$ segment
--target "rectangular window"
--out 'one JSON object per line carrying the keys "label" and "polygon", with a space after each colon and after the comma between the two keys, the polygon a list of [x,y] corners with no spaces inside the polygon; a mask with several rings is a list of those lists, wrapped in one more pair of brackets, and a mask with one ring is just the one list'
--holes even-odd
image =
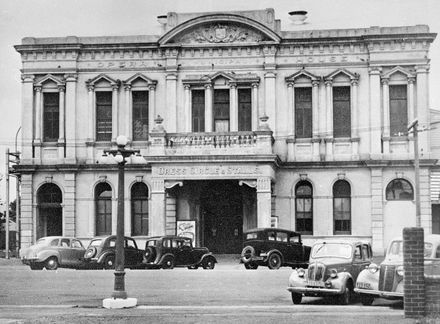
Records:
{"label": "rectangular window", "polygon": [[148,200],[144,199],[137,199],[132,201],[133,207],[132,211],[133,215],[132,235],[148,235],[148,225],[149,221],[148,206]]}
{"label": "rectangular window", "polygon": [[229,132],[229,114],[230,108],[229,89],[214,89],[213,113],[214,117],[214,132]]}
{"label": "rectangular window", "polygon": [[203,90],[192,90],[191,94],[192,96],[192,131],[195,132],[204,132],[205,130],[205,91]]}
{"label": "rectangular window", "polygon": [[295,136],[298,138],[312,138],[312,87],[307,87],[305,88],[295,88],[294,93],[295,91]]}
{"label": "rectangular window", "polygon": [[350,95],[350,87],[346,86],[347,87],[333,87],[333,132],[334,138],[347,137],[351,137],[351,118]]}
{"label": "rectangular window", "polygon": [[351,200],[349,197],[335,198],[333,199],[334,203],[334,235],[347,234],[351,234]]}
{"label": "rectangular window", "polygon": [[296,198],[296,231],[305,234],[313,234],[313,229],[312,206],[312,198]]}
{"label": "rectangular window", "polygon": [[252,131],[252,114],[251,93],[251,89],[238,89],[238,131]]}
{"label": "rectangular window", "polygon": [[97,211],[96,216],[97,217],[96,222],[96,234],[97,236],[102,235],[107,235],[111,234],[111,225],[112,227],[111,218],[111,200],[109,199],[99,199],[96,203],[96,207]]}
{"label": "rectangular window", "polygon": [[390,136],[400,136],[407,133],[407,129],[408,122],[407,103],[407,85],[390,85],[389,88],[390,110]]}
{"label": "rectangular window", "polygon": [[96,141],[111,141],[112,133],[112,92],[96,92]]}
{"label": "rectangular window", "polygon": [[43,140],[46,142],[54,142],[58,140],[59,136],[59,93],[43,93],[43,116],[44,114],[43,123]]}
{"label": "rectangular window", "polygon": [[133,132],[133,140],[138,141],[147,140],[149,131],[148,129],[149,121],[148,117],[149,113],[148,100],[149,102],[148,91],[133,91],[132,94],[133,119],[133,126],[132,124]]}

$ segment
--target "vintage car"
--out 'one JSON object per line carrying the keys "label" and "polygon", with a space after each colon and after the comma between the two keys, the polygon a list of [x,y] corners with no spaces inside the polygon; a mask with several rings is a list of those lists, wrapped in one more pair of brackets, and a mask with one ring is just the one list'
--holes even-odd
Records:
{"label": "vintage car", "polygon": [[[113,236],[99,237],[92,239],[84,254],[84,260],[89,268],[94,268],[115,269],[116,235],[111,235]],[[132,268],[142,268],[143,256],[143,250],[138,249],[136,241],[130,237],[124,237],[124,245],[125,267]]]}
{"label": "vintage car", "polygon": [[38,239],[36,243],[27,248],[22,249],[20,253],[22,262],[25,264],[29,265],[32,270],[40,270],[44,268],[48,270],[55,270],[59,267],[81,268],[84,265],[83,258],[85,250],[80,240],[75,238],[58,236],[49,236]]}
{"label": "vintage car", "polygon": [[168,235],[166,236],[151,237],[146,241],[145,246],[144,262],[147,268],[156,268],[171,269],[175,267],[187,267],[190,269],[196,269],[200,266],[206,269],[214,269],[215,265],[217,261],[214,255],[205,247],[193,247],[193,242],[191,238],[179,236]]}
{"label": "vintage car", "polygon": [[267,266],[271,269],[278,269],[282,266],[301,267],[306,267],[310,253],[310,247],[302,244],[301,235],[295,232],[283,229],[275,228],[258,228],[249,230],[244,233],[244,239],[240,262],[243,263],[246,269],[257,269],[259,265]]}
{"label": "vintage car", "polygon": [[[376,297],[391,299],[403,299],[404,293],[404,278],[403,255],[403,239],[400,237],[392,240],[388,246],[385,258],[380,265],[373,263],[361,272],[357,278],[355,292],[360,294],[360,300],[363,305],[371,305]],[[424,242],[425,274],[433,274],[440,275],[440,269],[438,266],[440,263],[440,235],[433,234],[425,236]]]}
{"label": "vintage car", "polygon": [[289,278],[289,285],[287,290],[291,292],[292,302],[295,304],[300,304],[303,296],[314,296],[331,297],[337,300],[340,304],[347,305],[352,301],[354,286],[359,273],[367,266],[371,263],[372,255],[371,244],[364,242],[353,242],[345,240],[331,240],[327,241],[317,241],[312,247],[308,269],[301,268],[294,270]]}

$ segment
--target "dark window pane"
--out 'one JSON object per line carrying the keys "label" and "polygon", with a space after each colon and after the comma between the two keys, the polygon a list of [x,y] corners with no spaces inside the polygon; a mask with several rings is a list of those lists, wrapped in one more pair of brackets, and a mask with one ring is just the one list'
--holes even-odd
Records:
{"label": "dark window pane", "polygon": [[333,87],[333,130],[335,138],[340,137],[351,137],[351,119],[350,96],[350,87]]}
{"label": "dark window pane", "polygon": [[413,189],[411,185],[407,180],[403,179],[394,179],[387,185],[386,190],[386,199],[389,200],[413,200],[414,196]]}
{"label": "dark window pane", "polygon": [[133,91],[132,94],[133,116],[133,140],[137,141],[142,140],[147,140],[148,138],[149,111],[148,100],[149,100],[148,95],[149,95],[147,91]]}
{"label": "dark window pane", "polygon": [[148,231],[149,229],[148,225],[149,220],[148,203],[148,188],[145,184],[141,183],[137,183],[131,188],[132,206],[132,235],[149,235]]}
{"label": "dark window pane", "polygon": [[214,121],[214,130],[217,132],[225,132],[229,131],[229,114],[230,106],[229,93],[229,89],[214,89],[213,111]]}
{"label": "dark window pane", "polygon": [[205,130],[205,94],[204,90],[192,90],[191,95],[192,93],[192,131],[195,132],[204,132]]}
{"label": "dark window pane", "polygon": [[59,93],[43,93],[43,140],[46,142],[50,142],[57,141],[59,137]]}
{"label": "dark window pane", "polygon": [[407,130],[408,121],[407,106],[407,85],[389,85],[390,109],[390,136],[397,136],[406,134]]}
{"label": "dark window pane", "polygon": [[37,198],[37,202],[40,204],[58,204],[62,203],[62,193],[58,186],[57,185],[48,183],[49,184],[44,184],[38,191]]}
{"label": "dark window pane", "polygon": [[95,189],[95,197],[96,219],[96,236],[103,235],[107,235],[111,234],[111,230],[112,222],[111,216],[112,212],[111,201],[112,190],[109,184],[105,183],[99,183]]}
{"label": "dark window pane", "polygon": [[96,92],[96,141],[110,141],[112,134],[112,92]]}
{"label": "dark window pane", "polygon": [[238,89],[238,131],[252,131],[252,114],[251,93],[251,89]]}
{"label": "dark window pane", "polygon": [[312,138],[312,90],[311,86],[306,88],[295,88],[294,93],[295,91],[295,133],[296,137],[301,138]]}
{"label": "dark window pane", "polygon": [[295,204],[296,226],[296,231],[305,234],[313,234],[313,206],[312,187],[310,183],[306,181],[301,181],[296,185],[295,192]]}
{"label": "dark window pane", "polygon": [[343,234],[351,234],[351,190],[350,186],[348,182],[344,180],[337,180],[333,187],[333,206],[334,228],[334,235]]}

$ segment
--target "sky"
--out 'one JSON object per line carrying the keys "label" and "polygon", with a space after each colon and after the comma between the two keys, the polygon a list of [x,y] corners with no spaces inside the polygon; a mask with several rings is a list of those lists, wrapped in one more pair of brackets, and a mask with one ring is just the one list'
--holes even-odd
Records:
{"label": "sky", "polygon": [[[21,113],[21,63],[20,56],[12,46],[20,43],[23,37],[97,36],[142,35],[160,34],[160,26],[155,17],[171,12],[202,12],[275,8],[275,19],[281,19],[281,30],[310,29],[360,28],[374,26],[401,26],[423,24],[430,26],[430,32],[440,33],[440,0],[239,0],[100,0],[0,0],[0,174],[3,178],[0,182],[0,204],[5,198],[5,183],[4,176],[6,171],[5,152],[7,148],[15,152],[16,134],[20,127]],[[430,49],[431,66],[430,73],[430,107],[440,110],[440,39],[436,39]],[[291,23],[288,12],[297,10],[307,10],[307,24],[299,27]],[[15,199],[15,180],[11,178],[11,200]],[[20,148],[20,132],[18,138],[18,151]],[[0,205],[0,212],[5,207]]]}

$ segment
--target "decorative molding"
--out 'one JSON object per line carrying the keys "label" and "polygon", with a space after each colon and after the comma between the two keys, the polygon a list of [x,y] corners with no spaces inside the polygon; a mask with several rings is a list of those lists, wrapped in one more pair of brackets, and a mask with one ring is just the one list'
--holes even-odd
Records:
{"label": "decorative molding", "polygon": [[164,179],[152,179],[152,191],[160,193],[164,193],[165,191],[165,183]]}
{"label": "decorative molding", "polygon": [[45,178],[45,182],[48,183],[52,183],[53,181],[53,176],[46,176]]}
{"label": "decorative molding", "polygon": [[346,176],[345,172],[340,172],[342,173],[338,173],[337,176],[339,180],[345,180]]}
{"label": "decorative molding", "polygon": [[183,187],[183,181],[170,181],[168,180],[164,182],[164,185],[165,189],[170,189],[176,186]]}
{"label": "decorative molding", "polygon": [[300,180],[303,181],[307,180],[308,176],[309,175],[305,173],[301,173],[300,175],[299,173]]}
{"label": "decorative molding", "polygon": [[135,177],[135,181],[138,182],[143,182],[143,175],[136,175]]}
{"label": "decorative molding", "polygon": [[267,178],[258,178],[257,181],[257,192],[271,192],[271,182],[270,178],[266,177]]}
{"label": "decorative molding", "polygon": [[101,182],[106,182],[107,180],[107,176],[105,175],[100,175],[98,176],[99,182],[103,183]]}
{"label": "decorative molding", "polygon": [[255,180],[240,180],[239,182],[239,186],[247,185],[248,187],[252,188],[256,188],[257,186],[257,181]]}

